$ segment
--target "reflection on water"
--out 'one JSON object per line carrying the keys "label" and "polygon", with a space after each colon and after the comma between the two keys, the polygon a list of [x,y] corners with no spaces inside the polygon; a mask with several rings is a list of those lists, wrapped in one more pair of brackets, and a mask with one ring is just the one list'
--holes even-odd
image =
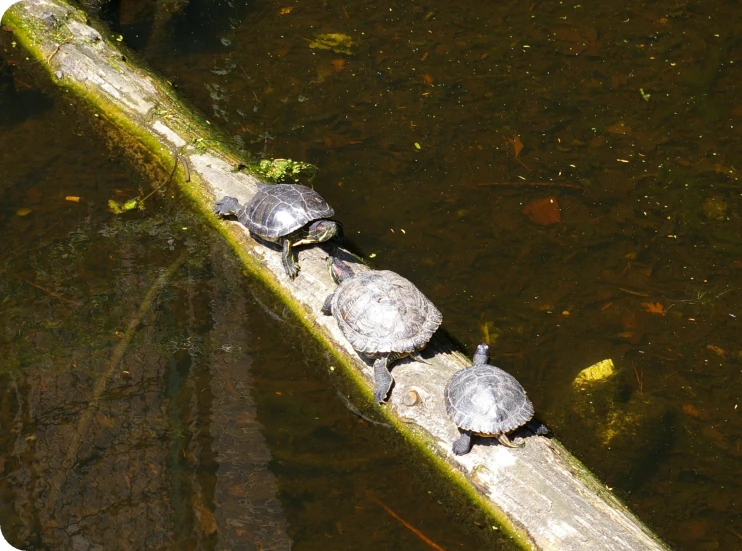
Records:
{"label": "reflection on water", "polygon": [[[512,549],[512,545],[457,493],[439,481],[430,465],[412,455],[389,427],[374,423],[374,410],[353,392],[351,383],[329,368],[327,356],[257,282],[246,280],[222,240],[178,204],[176,190],[162,191],[149,200],[146,210],[114,215],[105,207],[109,199],[125,201],[151,188],[116,152],[126,144],[110,143],[105,122],[78,112],[62,93],[41,91],[6,32],[1,39],[0,106],[17,105],[19,94],[35,98],[28,109],[0,122],[3,177],[0,183],[0,424],[0,525],[6,538],[18,549],[100,550],[119,549],[227,549],[231,550],[430,549],[416,534],[388,512],[385,506],[444,549]],[[144,159],[150,178],[164,180],[170,166],[157,171]]]}
{"label": "reflection on water", "polygon": [[[738,400],[742,355],[738,337],[741,315],[739,271],[742,266],[738,130],[742,109],[737,91],[742,81],[742,46],[737,37],[742,17],[738,2],[594,2],[587,4],[543,2],[400,4],[393,1],[221,4],[192,0],[165,14],[131,0],[118,0],[104,13],[118,33],[240,145],[255,155],[296,158],[321,168],[314,184],[335,208],[356,249],[412,279],[444,311],[447,329],[472,349],[483,338],[493,343],[493,359],[516,375],[527,389],[542,417],[568,445],[672,545],[684,550],[739,547],[742,529],[738,467],[742,437]],[[572,381],[584,367],[611,357],[618,375],[586,396],[573,388]]]}

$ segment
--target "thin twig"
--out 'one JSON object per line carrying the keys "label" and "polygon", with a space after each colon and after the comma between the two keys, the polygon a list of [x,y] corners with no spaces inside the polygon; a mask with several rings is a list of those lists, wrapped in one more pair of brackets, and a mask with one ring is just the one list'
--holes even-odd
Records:
{"label": "thin twig", "polygon": [[642,365],[641,372],[641,376],[638,370],[637,369],[634,361],[632,361],[632,366],[639,388],[640,395],[642,392],[643,394],[643,367]]}
{"label": "thin twig", "polygon": [[444,549],[428,538],[421,532],[402,518],[378,499],[371,494],[367,489],[366,493],[369,498],[385,509],[385,511],[400,522],[404,526],[411,531],[426,544],[436,551],[445,551]]}
{"label": "thin twig", "polygon": [[548,187],[567,188],[584,190],[584,187],[576,184],[552,182],[485,182],[476,184],[481,187]]}
{"label": "thin twig", "polygon": [[182,253],[154,283],[145,296],[136,314],[129,324],[112,355],[107,368],[96,383],[86,409],[80,419],[77,429],[73,433],[72,440],[69,444],[66,455],[59,470],[51,481],[51,486],[47,500],[47,509],[51,512],[71,470],[77,461],[77,456],[83,440],[86,436],[91,424],[93,417],[99,406],[99,402],[114,371],[120,363],[128,346],[132,339],[139,325],[152,307],[157,294],[188,256],[187,251]]}
{"label": "thin twig", "polygon": [[[46,246],[51,243],[43,243],[31,248],[26,248],[26,245],[21,246],[8,253],[8,257],[9,257],[15,254],[19,251],[22,250],[26,253],[33,251]],[[61,223],[59,222],[55,222],[40,235],[36,238],[40,239]]]}
{"label": "thin twig", "polygon": [[650,294],[637,291],[634,291],[626,288],[620,287],[618,287],[619,290],[626,293],[637,296],[644,297],[651,297],[652,295]]}
{"label": "thin twig", "polygon": [[46,63],[50,65],[51,60],[59,51],[63,43],[59,43],[53,51],[46,59]]}
{"label": "thin twig", "polygon": [[177,157],[180,161],[182,165],[184,170],[184,174],[185,182],[188,183],[191,181],[189,163],[188,159],[185,156],[178,154]]}
{"label": "thin twig", "polygon": [[[179,159],[182,164],[182,161],[180,154],[176,153],[174,160],[174,164],[170,174],[166,181],[156,187],[147,195],[142,199],[138,202],[141,204],[158,191],[169,184],[172,180],[174,176],[177,166]],[[186,175],[188,179],[187,181],[191,178],[187,168],[186,167]]]}
{"label": "thin twig", "polygon": [[382,426],[389,428],[393,428],[391,424],[375,420],[363,414],[358,408],[354,406],[346,396],[338,389],[336,389],[338,395],[341,400],[348,410],[362,419],[370,423]]}
{"label": "thin twig", "polygon": [[15,277],[28,284],[46,293],[54,298],[73,305],[78,306],[83,305],[79,302],[67,299],[48,289],[44,287],[34,283],[20,276],[16,275]]}

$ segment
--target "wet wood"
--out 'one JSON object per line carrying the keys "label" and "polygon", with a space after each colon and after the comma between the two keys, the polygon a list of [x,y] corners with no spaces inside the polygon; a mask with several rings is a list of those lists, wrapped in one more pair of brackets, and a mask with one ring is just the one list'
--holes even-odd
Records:
{"label": "wet wood", "polygon": [[[428,365],[407,359],[398,363],[392,371],[396,381],[388,404],[382,407],[389,419],[422,450],[437,459],[444,477],[452,476],[494,517],[515,534],[524,547],[542,550],[654,550],[667,549],[620,501],[556,440],[527,434],[525,448],[508,450],[491,439],[478,443],[470,454],[457,458],[450,449],[459,432],[445,414],[442,390],[453,372],[472,363],[438,333],[423,353]],[[27,0],[13,7],[3,20],[40,63],[47,65],[54,79],[89,101],[97,112],[102,112],[162,157],[180,155],[189,165],[191,182],[182,186],[196,196],[204,213],[209,212],[214,198],[227,194],[246,200],[256,191],[256,179],[236,171],[229,152],[211,144],[208,127],[181,108],[166,86],[129,62],[95,30],[83,22],[85,16],[64,4],[50,0]],[[301,248],[298,253],[302,271],[293,283],[284,274],[279,251],[267,248],[253,241],[237,222],[216,222],[231,238],[244,262],[283,298],[311,332],[332,349],[371,396],[372,368],[359,360],[340,333],[333,318],[320,313],[324,298],[335,288],[325,265],[326,252],[319,247]]]}

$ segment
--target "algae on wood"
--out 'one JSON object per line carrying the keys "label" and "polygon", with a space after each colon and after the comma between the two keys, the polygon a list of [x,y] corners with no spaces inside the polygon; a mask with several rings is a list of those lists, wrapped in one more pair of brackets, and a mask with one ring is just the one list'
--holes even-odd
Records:
{"label": "algae on wood", "polygon": [[[359,360],[340,333],[332,317],[322,316],[321,305],[335,286],[326,270],[325,253],[319,246],[299,250],[302,272],[293,283],[286,278],[278,251],[259,245],[237,224],[217,221],[210,213],[213,198],[227,194],[244,201],[256,192],[256,178],[236,171],[232,155],[208,134],[209,129],[179,104],[166,86],[126,58],[84,22],[84,15],[60,2],[49,0],[27,0],[11,10],[5,20],[21,41],[61,84],[86,99],[95,108],[160,157],[165,166],[179,148],[191,167],[191,184],[178,181],[202,211],[214,221],[250,270],[274,290],[369,395],[373,379],[372,368]],[[407,359],[394,367],[395,384],[388,404],[382,407],[389,420],[470,494],[487,511],[510,530],[524,547],[547,550],[659,550],[667,548],[638,520],[584,467],[555,440],[534,436],[528,437],[524,449],[510,450],[491,442],[481,442],[469,455],[455,457],[450,448],[459,433],[446,415],[443,400],[443,388],[453,372],[471,363],[440,334],[435,336],[423,353],[429,365]],[[418,400],[406,399],[413,391]]]}

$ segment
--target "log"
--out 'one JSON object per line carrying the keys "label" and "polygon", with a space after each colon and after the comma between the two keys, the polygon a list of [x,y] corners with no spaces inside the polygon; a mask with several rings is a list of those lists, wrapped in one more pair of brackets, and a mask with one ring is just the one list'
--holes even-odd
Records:
{"label": "log", "polygon": [[[285,276],[278,251],[255,242],[238,223],[220,221],[210,213],[215,198],[228,194],[244,202],[256,191],[256,178],[235,169],[239,163],[207,122],[181,105],[168,85],[131,60],[88,24],[85,14],[57,0],[25,0],[8,10],[3,21],[59,85],[83,99],[97,116],[105,117],[120,129],[122,139],[134,140],[167,166],[172,166],[173,156],[179,154],[190,166],[190,183],[181,171],[175,176],[185,193],[230,243],[245,265],[278,295],[305,326],[331,353],[333,364],[346,370],[371,400],[372,369],[357,356],[339,331],[333,317],[321,315],[321,305],[335,286],[327,272],[326,251],[318,246],[299,249],[300,275],[293,283]],[[379,410],[423,454],[439,466],[442,476],[457,483],[525,548],[556,551],[599,550],[663,550],[667,547],[557,440],[530,434],[523,449],[508,449],[490,440],[480,441],[468,455],[456,457],[450,449],[459,432],[446,415],[443,403],[443,388],[453,372],[472,364],[439,330],[423,353],[427,364],[405,359],[394,367],[395,384],[388,403]]]}

